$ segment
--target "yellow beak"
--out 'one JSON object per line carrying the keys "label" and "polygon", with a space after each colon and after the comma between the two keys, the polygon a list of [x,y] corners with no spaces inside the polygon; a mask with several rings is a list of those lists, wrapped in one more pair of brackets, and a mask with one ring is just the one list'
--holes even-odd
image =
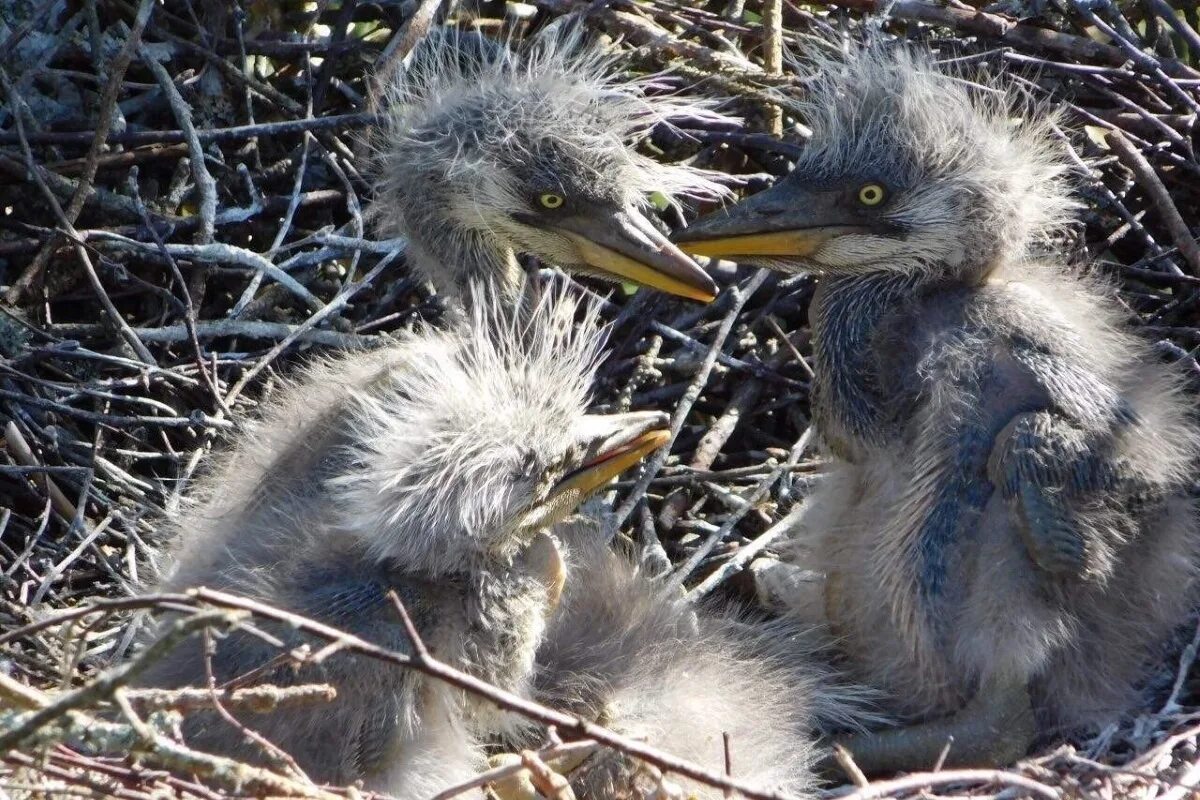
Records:
{"label": "yellow beak", "polygon": [[[566,580],[566,568],[556,541],[543,529],[562,520],[598,489],[650,453],[667,443],[670,437],[669,430],[655,429],[641,434],[600,454],[557,484],[546,501],[530,512],[523,521],[523,527],[539,528],[522,555],[526,567],[541,579],[547,590],[548,610],[552,611],[560,600]],[[623,417],[645,418],[649,412],[636,412]]]}
{"label": "yellow beak", "polygon": [[634,283],[706,303],[715,299],[716,293],[711,281],[691,283],[645,264],[573,232],[563,231],[564,235],[573,243],[578,252],[580,261],[606,273]]}
{"label": "yellow beak", "polygon": [[631,412],[624,414],[587,416],[580,432],[582,442],[590,442],[585,448],[591,459],[568,473],[552,487],[545,500],[535,505],[520,520],[519,527],[525,529],[540,529],[556,524],[571,514],[585,500],[618,475],[667,442],[671,434],[662,427],[666,422],[666,416],[658,412]]}
{"label": "yellow beak", "polygon": [[660,429],[645,433],[618,448],[600,455],[590,463],[577,470],[558,484],[553,493],[555,499],[573,496],[580,498],[576,503],[581,502],[618,475],[637,463],[650,453],[666,444],[670,437],[669,431]]}
{"label": "yellow beak", "polygon": [[733,235],[687,241],[684,235],[677,238],[681,248],[692,254],[720,258],[731,258],[759,256],[804,257],[814,255],[826,242],[841,236],[866,230],[855,226],[829,226],[768,232]]}

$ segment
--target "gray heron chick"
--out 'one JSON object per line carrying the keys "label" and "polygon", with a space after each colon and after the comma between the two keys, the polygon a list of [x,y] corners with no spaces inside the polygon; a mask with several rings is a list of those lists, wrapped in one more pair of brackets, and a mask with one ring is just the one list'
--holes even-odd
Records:
{"label": "gray heron chick", "polygon": [[[655,411],[593,416],[585,411],[600,339],[593,312],[576,324],[576,304],[549,294],[534,307],[513,310],[507,300],[482,301],[477,294],[470,312],[447,331],[421,330],[396,345],[323,363],[284,393],[209,477],[205,494],[180,516],[174,563],[160,589],[175,592],[201,585],[248,596],[340,628],[392,650],[411,652],[411,644],[387,592],[398,593],[432,655],[499,687],[525,693],[547,619],[567,578],[551,528],[599,487],[666,441],[666,416]],[[406,798],[424,798],[471,774],[484,762],[476,744],[511,724],[490,703],[396,666],[341,652],[297,669],[277,657],[309,640],[281,624],[267,629],[286,645],[281,650],[251,630],[236,630],[219,641],[211,665],[218,686],[248,674],[256,684],[331,683],[339,695],[333,704],[246,715],[240,720],[291,754],[312,779],[339,785],[362,779],[368,787]],[[154,667],[144,683],[166,687],[207,685],[202,645],[194,636]],[[183,728],[190,744],[246,756],[242,733],[214,713],[189,714]]]}
{"label": "gray heron chick", "polygon": [[1054,124],[1003,90],[969,85],[913,53],[876,44],[822,65],[807,100],[814,134],[791,173],[774,187],[683,231],[676,240],[692,252],[821,276],[810,312],[816,373],[812,403],[815,424],[833,458],[802,527],[826,576],[824,612],[857,678],[888,693],[893,711],[915,722],[908,728],[847,740],[862,765],[871,772],[930,767],[951,735],[950,763],[999,763],[1022,756],[1036,734],[1113,720],[1139,703],[1139,684],[1157,648],[1194,602],[1199,536],[1191,488],[1200,438],[1182,379],[1131,332],[1109,286],[1074,275],[1052,242],[1072,214],[1065,158],[1052,141]]}
{"label": "gray heron chick", "polygon": [[726,192],[701,170],[657,162],[635,151],[633,141],[673,115],[707,113],[702,106],[667,97],[646,98],[647,82],[619,78],[613,57],[582,43],[581,29],[542,36],[520,53],[465,33],[442,32],[426,39],[412,54],[407,68],[384,80],[388,119],[377,137],[379,187],[371,211],[381,232],[409,237],[409,263],[444,294],[461,300],[469,282],[489,279],[515,297],[523,274],[515,256],[525,253],[574,272],[639,284],[705,302],[714,299],[718,288],[706,272],[668,240],[647,215],[650,195],[718,197]]}

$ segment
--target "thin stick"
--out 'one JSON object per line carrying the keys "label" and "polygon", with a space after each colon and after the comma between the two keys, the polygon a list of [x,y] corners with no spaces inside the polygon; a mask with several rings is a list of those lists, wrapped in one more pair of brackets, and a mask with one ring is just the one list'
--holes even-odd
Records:
{"label": "thin stick", "polygon": [[[40,463],[15,422],[9,420],[5,427],[5,440],[8,451],[19,464],[28,467],[42,467]],[[74,520],[77,513],[77,508],[61,490],[49,475],[43,473],[37,479],[43,484],[54,506],[55,510],[67,520]]]}
{"label": "thin stick", "polygon": [[677,404],[670,426],[670,444],[656,452],[646,464],[636,485],[609,520],[610,536],[626,521],[636,505],[644,495],[650,483],[662,468],[679,433],[692,407],[703,391],[725,341],[746,302],[764,282],[768,273],[760,268],[744,289],[731,286],[732,303],[715,336],[703,363],[684,395]]}
{"label": "thin stick", "polygon": [[[765,32],[763,44],[763,57],[764,67],[768,75],[782,76],[783,15],[782,14],[783,0],[764,0],[762,10],[762,22]],[[783,113],[779,104],[768,104],[766,109],[767,115],[767,130],[773,137],[780,137],[783,133]]]}
{"label": "thin stick", "polygon": [[1134,174],[1137,181],[1147,193],[1157,209],[1181,254],[1186,259],[1194,276],[1200,276],[1200,245],[1193,236],[1168,191],[1150,163],[1137,148],[1133,146],[1123,134],[1112,129],[1107,135],[1107,141],[1122,161]]}
{"label": "thin stick", "polygon": [[1061,790],[1015,773],[998,770],[974,769],[961,769],[933,773],[929,772],[915,774],[891,780],[871,783],[867,786],[846,792],[832,792],[827,796],[844,800],[875,800],[894,793],[917,790],[927,787],[955,784],[995,784],[1021,789],[1035,796],[1049,800],[1058,800],[1063,796]]}

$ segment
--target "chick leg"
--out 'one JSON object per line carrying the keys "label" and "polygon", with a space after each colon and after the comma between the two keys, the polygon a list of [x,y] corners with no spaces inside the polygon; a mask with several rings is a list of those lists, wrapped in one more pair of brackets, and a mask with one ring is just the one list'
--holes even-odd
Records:
{"label": "chick leg", "polygon": [[[860,769],[868,775],[873,775],[933,768],[949,744],[945,765],[950,766],[998,766],[1011,763],[1026,754],[1035,737],[1036,727],[1030,698],[1023,682],[998,682],[985,685],[963,709],[949,716],[908,727],[839,737],[835,742],[847,749]],[[831,755],[822,771],[829,773],[837,765]]]}

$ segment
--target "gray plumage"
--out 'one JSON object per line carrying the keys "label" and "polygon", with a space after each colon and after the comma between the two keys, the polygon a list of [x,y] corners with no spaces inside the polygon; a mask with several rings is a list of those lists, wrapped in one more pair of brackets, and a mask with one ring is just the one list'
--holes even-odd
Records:
{"label": "gray plumage", "polygon": [[440,32],[429,37],[411,54],[405,69],[383,79],[388,121],[376,135],[378,191],[370,212],[381,232],[409,238],[408,262],[444,294],[458,300],[471,281],[490,280],[515,297],[523,274],[515,256],[526,253],[576,272],[641,283],[700,300],[712,299],[717,288],[709,277],[662,234],[648,216],[650,193],[716,198],[727,192],[704,171],[685,166],[662,164],[636,152],[633,146],[655,126],[681,114],[713,116],[702,104],[669,97],[645,97],[653,82],[620,78],[615,57],[584,43],[581,28],[545,33],[520,53],[468,33]]}
{"label": "gray plumage", "polygon": [[[594,488],[579,481],[609,470],[613,453],[646,452],[661,443],[664,415],[652,412],[592,417],[584,412],[600,340],[594,310],[578,316],[575,303],[549,296],[534,308],[512,313],[506,300],[475,299],[472,314],[447,331],[421,330],[391,347],[320,363],[269,403],[265,414],[213,470],[197,500],[179,515],[173,558],[159,589],[172,592],[202,585],[253,597],[349,631],[393,650],[408,651],[411,646],[385,592],[396,590],[432,654],[510,692],[525,692],[545,623],[561,589],[562,562],[548,530]],[[406,670],[337,652],[315,667],[274,666],[253,680],[273,683],[330,682],[339,694],[333,705],[246,715],[244,722],[290,753],[313,779],[338,784],[364,779],[369,787],[404,797],[424,797],[474,773],[481,762],[477,743],[509,726],[492,705]],[[280,650],[249,631],[237,630],[219,641],[213,667],[218,685],[263,665],[305,639],[287,626],[269,628],[288,646]],[[144,679],[149,686],[205,685],[200,643],[196,638],[178,647]],[[185,732],[194,745],[247,756],[242,736],[212,713],[193,713],[186,719]]]}
{"label": "gray plumage", "polygon": [[[788,624],[749,620],[732,610],[693,609],[681,595],[671,596],[624,557],[613,553],[591,526],[581,521],[558,528],[572,578],[536,657],[535,696],[544,703],[576,713],[722,774],[725,770],[723,733],[729,735],[733,776],[762,788],[795,797],[809,795],[812,783],[814,713],[848,714],[863,705],[851,690],[838,690],[812,657],[812,647]],[[569,775],[577,797],[583,800],[641,796],[636,789],[652,785],[636,760],[602,750]],[[686,797],[721,798],[719,789],[684,780]]]}
{"label": "gray plumage", "polygon": [[1043,732],[1112,720],[1141,701],[1137,687],[1160,642],[1192,607],[1200,539],[1191,488],[1200,438],[1181,378],[1130,331],[1109,285],[1073,274],[1052,241],[1072,212],[1066,162],[1053,141],[1053,122],[997,87],[973,86],[907,51],[876,44],[820,65],[807,99],[814,134],[791,175],[772,189],[699,223],[676,238],[694,253],[737,257],[822,276],[811,310],[816,365],[812,412],[832,459],[800,532],[827,576],[825,611],[850,665],[861,679],[888,692],[893,710],[914,720],[935,720],[909,740],[923,746],[906,749],[895,739],[867,752],[865,763],[886,769],[928,767],[957,723],[974,714],[984,728],[959,728],[950,761],[1004,761],[1024,753],[1035,729]]}
{"label": "gray plumage", "polygon": [[[572,304],[510,308],[520,284],[517,252],[702,298],[716,293],[712,280],[666,240],[642,213],[649,190],[717,196],[722,190],[697,170],[661,166],[627,147],[678,102],[648,103],[641,85],[615,79],[611,59],[583,46],[577,32],[549,38],[521,55],[474,37],[440,33],[421,45],[388,90],[390,121],[380,138],[380,192],[371,212],[383,232],[408,238],[410,264],[469,311],[447,332],[422,331],[399,346],[324,363],[274,401],[268,413],[213,472],[201,497],[181,515],[173,566],[163,590],[203,584],[268,600],[402,651],[409,645],[383,591],[396,588],[436,656],[505,688],[525,692],[533,655],[561,575],[546,582],[557,552],[543,533],[594,488],[586,481],[658,443],[644,439],[664,418],[655,412],[597,417],[583,414],[597,338],[593,316],[572,329]],[[244,721],[293,754],[313,778],[339,783],[357,780],[405,797],[423,797],[474,772],[480,765],[479,742],[511,724],[469,698],[380,664],[339,654],[297,674],[282,666],[256,678],[272,682],[329,681],[339,689],[335,706],[251,716]],[[214,666],[220,683],[273,658],[279,652],[248,632],[223,639]],[[203,682],[197,643],[182,647],[147,678],[151,684],[179,685]],[[240,736],[210,713],[189,716],[187,734],[198,745],[245,754]],[[590,464],[604,446],[625,451],[606,463]],[[530,207],[548,192],[562,199],[560,208]],[[271,631],[289,644],[300,644],[293,631]],[[555,500],[526,508],[551,489]]]}

